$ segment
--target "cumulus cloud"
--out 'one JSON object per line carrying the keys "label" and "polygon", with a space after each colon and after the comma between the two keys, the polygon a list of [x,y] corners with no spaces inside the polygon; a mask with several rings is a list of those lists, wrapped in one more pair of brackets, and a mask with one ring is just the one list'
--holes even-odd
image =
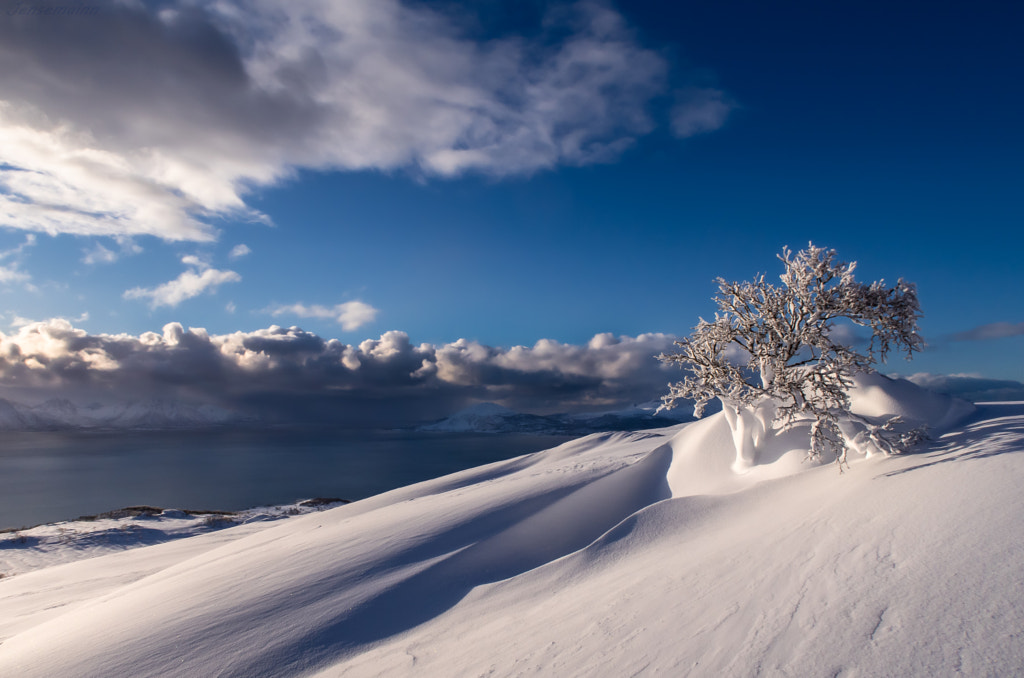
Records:
{"label": "cumulus cloud", "polygon": [[246,256],[251,253],[251,249],[247,245],[243,244],[239,244],[232,248],[229,254],[229,258],[233,259],[237,259]]}
{"label": "cumulus cloud", "polygon": [[204,293],[211,293],[224,283],[241,281],[241,276],[234,271],[214,269],[197,257],[189,255],[182,257],[181,262],[192,268],[185,271],[175,279],[152,288],[135,287],[124,292],[123,297],[127,299],[149,299],[151,308],[163,306],[175,307],[184,301]]}
{"label": "cumulus cloud", "polygon": [[308,420],[397,425],[443,417],[472,400],[495,400],[515,408],[538,413],[613,408],[651,400],[661,395],[668,381],[677,377],[653,357],[670,346],[675,337],[657,333],[624,338],[600,334],[584,346],[543,340],[530,347],[497,348],[464,339],[444,345],[414,344],[404,332],[393,331],[352,345],[295,328],[273,326],[260,330],[217,335],[171,322],[159,333],[132,335],[89,334],[63,319],[28,324],[9,335],[0,334],[0,378],[5,394],[45,398],[49,394],[90,399],[161,396],[199,401],[272,420]]}
{"label": "cumulus cloud", "polygon": [[967,331],[954,334],[950,337],[953,341],[967,341],[1000,339],[1010,337],[1024,335],[1024,322],[1017,323],[1003,322],[997,322],[979,326]]}
{"label": "cumulus cloud", "polygon": [[[113,236],[151,235],[171,241],[208,241],[216,238],[213,217],[267,220],[244,201],[247,190],[291,176],[297,168],[356,170],[407,170],[429,176],[455,176],[471,170],[495,176],[530,173],[559,165],[581,165],[612,160],[653,127],[646,105],[664,89],[667,69],[661,55],[640,45],[620,15],[600,0],[584,0],[551,13],[532,37],[504,36],[479,41],[433,6],[389,0],[293,0],[285,4],[271,0],[171,0],[153,9],[150,3],[101,1],[103,12],[61,21],[29,14],[0,21],[0,149],[0,225],[39,232]],[[719,124],[725,100],[708,95],[679,105],[676,128],[706,132]]]}
{"label": "cumulus cloud", "polygon": [[278,306],[267,309],[270,314],[276,317],[284,315],[305,318],[315,318],[332,320],[336,322],[346,331],[352,331],[374,321],[379,311],[372,306],[362,301],[355,300],[328,307],[317,305],[307,306],[300,303]]}
{"label": "cumulus cloud", "polygon": [[729,115],[737,106],[723,91],[712,88],[691,88],[681,91],[677,96],[677,100],[672,112],[671,130],[680,139],[717,130],[724,125]]}

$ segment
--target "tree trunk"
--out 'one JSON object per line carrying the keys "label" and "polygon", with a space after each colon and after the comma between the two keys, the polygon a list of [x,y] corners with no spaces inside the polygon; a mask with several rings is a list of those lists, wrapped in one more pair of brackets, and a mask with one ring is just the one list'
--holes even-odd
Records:
{"label": "tree trunk", "polygon": [[729,425],[735,450],[735,458],[731,469],[737,473],[745,473],[756,461],[757,451],[763,448],[766,442],[774,436],[774,430],[772,426],[778,406],[772,399],[765,399],[753,407],[727,399],[719,398],[722,403],[724,415]]}

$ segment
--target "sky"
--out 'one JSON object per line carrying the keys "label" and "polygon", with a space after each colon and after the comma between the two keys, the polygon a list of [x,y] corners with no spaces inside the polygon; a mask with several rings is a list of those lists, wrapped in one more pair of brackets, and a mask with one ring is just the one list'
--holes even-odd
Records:
{"label": "sky", "polygon": [[928,380],[1024,381],[1023,235],[1024,61],[1019,36],[1024,7],[1002,2],[966,6],[919,2],[581,2],[396,0],[28,1],[4,0],[0,7],[0,375],[11,397],[25,392],[216,395],[223,401],[326,402],[324,412],[405,409],[411,418],[437,416],[473,400],[497,400],[531,411],[609,407],[656,398],[676,376],[652,359],[713,311],[714,277],[740,280],[781,271],[775,254],[814,241],[857,263],[858,279],[917,283],[928,348],[909,363],[893,358],[883,370]]}

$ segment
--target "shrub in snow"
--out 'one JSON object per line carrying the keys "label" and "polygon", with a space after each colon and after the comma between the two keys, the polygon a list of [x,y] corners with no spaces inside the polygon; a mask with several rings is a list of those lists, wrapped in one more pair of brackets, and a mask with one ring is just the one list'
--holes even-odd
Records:
{"label": "shrub in snow", "polygon": [[[816,460],[832,454],[841,467],[845,459],[848,440],[842,430],[855,420],[880,450],[890,453],[903,449],[920,437],[921,432],[897,433],[898,419],[877,425],[851,414],[849,392],[854,374],[869,371],[893,349],[904,350],[908,359],[923,346],[917,322],[921,314],[915,286],[900,279],[893,288],[880,281],[865,285],[853,279],[855,264],[838,261],[835,251],[810,245],[795,255],[786,247],[779,257],[785,267],[778,286],[761,274],[751,282],[730,282],[718,277],[717,311],[712,322],[702,319],[689,337],[675,343],[682,350],[658,356],[663,362],[681,364],[689,373],[682,381],[669,385],[670,391],[663,398],[662,408],[671,408],[679,399],[695,400],[694,415],[699,418],[709,400],[720,399],[736,448],[735,468],[739,471],[753,463],[756,451],[779,429],[784,429],[799,421],[810,421],[810,456]],[[851,324],[871,328],[871,339],[866,352],[860,353],[839,340],[842,326]]]}

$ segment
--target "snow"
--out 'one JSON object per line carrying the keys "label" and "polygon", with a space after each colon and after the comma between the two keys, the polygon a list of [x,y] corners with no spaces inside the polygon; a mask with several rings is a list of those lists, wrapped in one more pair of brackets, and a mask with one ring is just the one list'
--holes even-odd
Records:
{"label": "snow", "polygon": [[317,498],[280,506],[257,507],[233,512],[211,511],[186,511],[145,506],[120,509],[103,514],[22,529],[0,532],[0,578],[56,565],[146,545],[161,543],[242,524],[278,520],[317,511],[346,502],[340,499]]}
{"label": "snow", "polygon": [[1018,484],[1024,468],[1024,403],[967,406],[887,379],[861,385],[853,400],[863,417],[901,414],[914,424],[929,423],[935,439],[912,455],[852,457],[849,469],[806,463],[807,431],[798,428],[774,439],[743,475],[731,471],[734,452],[723,415],[649,432],[596,434],[535,454],[472,469],[325,511],[274,522],[259,522],[25,572],[0,580],[0,676],[155,676],[658,675],[1020,675],[1024,670],[1024,596],[1018,583],[1024,567],[1024,534],[1018,526],[1024,503]]}

